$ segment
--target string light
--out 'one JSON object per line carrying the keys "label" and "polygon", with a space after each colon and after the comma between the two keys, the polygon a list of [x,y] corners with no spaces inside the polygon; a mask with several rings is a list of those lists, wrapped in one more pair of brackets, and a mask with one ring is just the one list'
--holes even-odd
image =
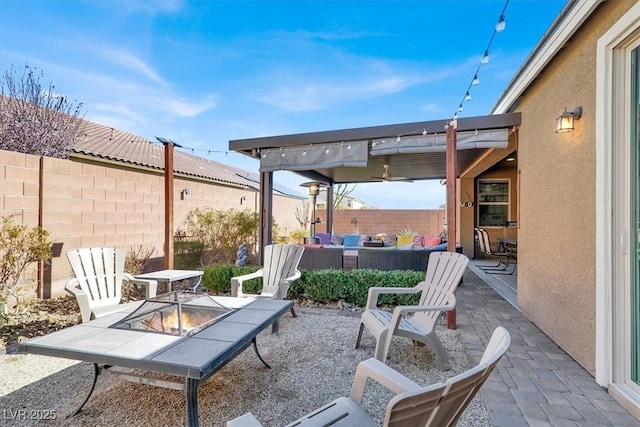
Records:
{"label": "string light", "polygon": [[488,50],[486,50],[481,60],[481,63],[484,64],[488,63],[489,61],[489,54]]}
{"label": "string light", "polygon": [[491,37],[478,66],[468,87],[463,98],[458,107],[458,108],[453,117],[454,119],[458,119],[458,113],[463,111],[463,103],[472,99],[470,92],[471,88],[480,84],[480,80],[478,76],[481,66],[489,62],[489,53],[492,43],[497,32],[502,32],[506,28],[505,13],[510,0],[506,0],[504,6],[497,22],[494,27]]}
{"label": "string light", "polygon": [[495,29],[497,32],[501,32],[506,28],[506,24],[504,14],[501,14],[499,19],[497,23],[496,24]]}

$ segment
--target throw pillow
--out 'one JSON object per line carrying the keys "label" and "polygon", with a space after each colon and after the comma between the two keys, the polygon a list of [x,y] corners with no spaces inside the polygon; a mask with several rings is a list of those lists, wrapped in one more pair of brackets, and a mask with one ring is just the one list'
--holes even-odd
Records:
{"label": "throw pillow", "polygon": [[364,242],[369,241],[370,239],[368,235],[363,234],[361,235],[360,236],[360,240],[359,238],[358,246],[364,246]]}
{"label": "throw pillow", "polygon": [[423,242],[423,246],[426,248],[431,248],[437,245],[441,244],[441,238],[438,236],[424,236]]}
{"label": "throw pillow", "polygon": [[320,243],[324,245],[330,245],[331,243],[331,235],[328,233],[316,233],[315,236],[316,237],[320,239]]}
{"label": "throw pillow", "polygon": [[343,245],[346,247],[355,247],[359,246],[359,244],[361,236],[358,234],[348,234],[344,236]]}
{"label": "throw pillow", "polygon": [[335,233],[331,235],[331,239],[330,240],[332,245],[343,245],[344,237],[345,236]]}
{"label": "throw pillow", "polygon": [[397,246],[404,246],[408,244],[414,245],[413,244],[413,236],[411,235],[402,235],[397,237]]}
{"label": "throw pillow", "polygon": [[423,237],[425,236],[414,236],[413,241],[414,250],[415,249],[419,249],[423,248]]}
{"label": "throw pillow", "polygon": [[396,236],[394,235],[386,235],[383,239],[384,245],[387,246],[395,246],[396,244]]}

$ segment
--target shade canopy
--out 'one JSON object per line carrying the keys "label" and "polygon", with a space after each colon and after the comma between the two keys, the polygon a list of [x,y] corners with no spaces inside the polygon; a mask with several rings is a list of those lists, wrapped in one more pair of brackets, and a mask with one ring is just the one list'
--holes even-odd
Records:
{"label": "shade canopy", "polygon": [[[260,172],[283,170],[292,171],[312,180],[328,184],[378,182],[387,164],[391,174],[417,180],[442,179],[446,177],[446,125],[450,120],[431,121],[286,135],[233,140],[228,143],[230,149],[250,156],[260,161]],[[520,124],[520,113],[501,114],[458,119],[457,146],[457,170],[462,173],[474,164],[487,150],[507,148],[511,130]]]}

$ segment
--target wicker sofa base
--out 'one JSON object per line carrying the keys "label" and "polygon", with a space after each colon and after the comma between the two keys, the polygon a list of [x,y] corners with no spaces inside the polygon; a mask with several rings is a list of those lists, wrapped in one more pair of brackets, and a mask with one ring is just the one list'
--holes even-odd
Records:
{"label": "wicker sofa base", "polygon": [[[415,250],[395,250],[373,249],[362,248],[358,250],[358,269],[372,269],[384,271],[401,270],[426,271],[429,255],[434,251],[429,249]],[[457,247],[456,251],[462,254],[462,247]]]}
{"label": "wicker sofa base", "polygon": [[310,271],[335,268],[333,269],[343,269],[343,248],[339,247],[333,248],[332,247],[320,248],[306,247],[300,262],[298,268]]}
{"label": "wicker sofa base", "polygon": [[[356,267],[360,269],[372,269],[385,271],[398,270],[426,271],[429,256],[433,251],[428,249],[418,250],[407,250],[364,248],[357,248],[357,257],[353,256],[356,251],[348,250],[349,254],[345,255],[343,248],[339,247],[326,247],[322,248],[306,247],[299,265],[300,269],[311,271],[325,269],[350,269]],[[458,246],[456,251],[462,254],[462,247]],[[348,264],[344,264],[346,255]]]}

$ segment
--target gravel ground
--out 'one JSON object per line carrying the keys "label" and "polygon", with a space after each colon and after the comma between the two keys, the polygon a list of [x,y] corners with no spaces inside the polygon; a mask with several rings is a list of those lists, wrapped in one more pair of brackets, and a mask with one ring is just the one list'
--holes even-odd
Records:
{"label": "gravel ground", "polygon": [[[365,330],[361,349],[354,349],[359,317],[341,311],[299,308],[297,319],[287,314],[281,319],[279,334],[271,336],[270,327],[258,336],[258,349],[273,369],[265,368],[250,347],[199,387],[199,407],[201,426],[223,427],[226,421],[251,411],[266,426],[284,425],[338,397],[348,395],[357,363],[373,356],[376,340]],[[70,419],[65,419],[81,402],[89,388],[93,369],[91,364],[63,359],[21,354],[0,355],[0,420],[3,426],[57,425],[68,426],[182,426],[185,421],[185,404],[182,392],[126,382],[110,376],[100,376],[96,389],[81,413]],[[445,372],[438,371],[434,356],[427,347],[413,345],[408,339],[394,338],[387,364],[420,384],[427,385],[444,380],[468,369],[468,361],[456,331],[440,326],[437,332],[449,354],[452,370]],[[385,407],[392,394],[377,383],[368,382],[362,405],[377,423],[382,424]],[[477,395],[461,419],[459,426],[490,426],[490,419],[481,396]],[[28,418],[56,418],[37,421]]]}

